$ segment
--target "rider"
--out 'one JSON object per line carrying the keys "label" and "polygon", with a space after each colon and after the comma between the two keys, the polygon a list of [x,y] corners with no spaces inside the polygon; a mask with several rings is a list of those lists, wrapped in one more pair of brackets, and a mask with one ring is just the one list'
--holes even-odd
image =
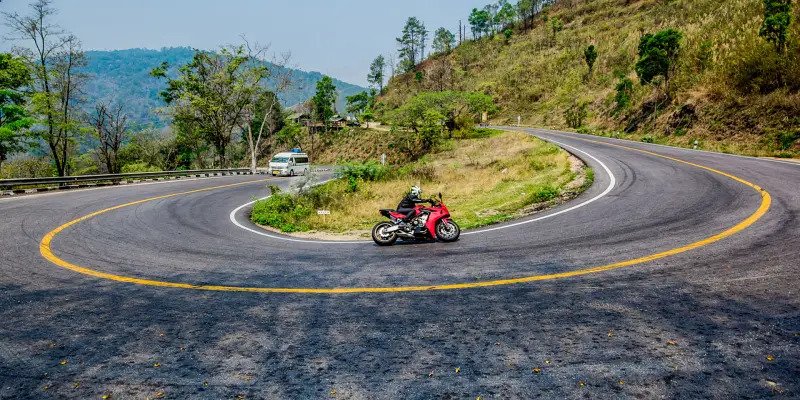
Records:
{"label": "rider", "polygon": [[407,226],[407,223],[411,222],[416,215],[416,205],[421,203],[430,202],[430,200],[422,199],[420,197],[422,190],[416,185],[411,187],[410,191],[401,201],[398,205],[396,212],[407,215],[401,222],[401,226]]}

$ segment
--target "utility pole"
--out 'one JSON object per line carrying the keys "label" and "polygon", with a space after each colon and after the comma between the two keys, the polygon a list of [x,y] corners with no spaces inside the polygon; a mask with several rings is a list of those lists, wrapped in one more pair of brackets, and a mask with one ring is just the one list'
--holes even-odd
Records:
{"label": "utility pole", "polygon": [[462,44],[463,40],[462,29],[462,20],[459,20],[459,45]]}

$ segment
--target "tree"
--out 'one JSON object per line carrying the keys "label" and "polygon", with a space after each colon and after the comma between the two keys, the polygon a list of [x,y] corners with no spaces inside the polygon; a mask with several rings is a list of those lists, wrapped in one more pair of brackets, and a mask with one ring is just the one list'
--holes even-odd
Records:
{"label": "tree", "polygon": [[791,11],[792,7],[791,0],[763,0],[764,4],[764,20],[759,32],[759,35],[775,46],[776,50],[779,54],[783,54],[786,48],[787,36],[787,32],[791,23]]}
{"label": "tree", "polygon": [[31,76],[25,60],[7,53],[0,53],[0,167],[10,154],[23,150],[27,136],[23,133],[32,126],[33,122],[25,108],[26,102],[26,95],[21,90],[31,82]]}
{"label": "tree", "polygon": [[638,50],[639,58],[635,66],[636,71],[642,84],[649,84],[658,76],[663,76],[667,94],[669,94],[669,82],[677,60],[680,50],[680,44],[682,37],[682,33],[673,29],[667,29],[654,34],[646,34],[641,38]]}
{"label": "tree", "polygon": [[589,45],[584,51],[584,59],[589,69],[588,76],[592,76],[593,68],[598,56],[595,45]]}
{"label": "tree", "polygon": [[[284,113],[279,100],[279,95],[285,93],[292,85],[292,71],[285,66],[289,64],[290,54],[285,54],[272,62],[277,67],[269,71],[260,60],[270,47],[256,44],[251,45],[243,35],[244,45],[247,49],[248,67],[247,74],[255,78],[248,81],[254,86],[247,88],[241,88],[251,95],[249,104],[245,107],[242,120],[242,131],[247,143],[250,156],[250,166],[253,173],[257,172],[258,157],[262,151],[262,141],[268,136],[272,136],[282,129],[284,124]],[[274,83],[274,91],[267,90],[262,83],[261,79],[271,78]]]}
{"label": "tree", "polygon": [[383,93],[384,77],[386,63],[385,65],[385,59],[383,55],[380,55],[374,59],[370,66],[370,71],[367,77],[368,82],[372,85],[378,87],[379,93]]}
{"label": "tree", "polygon": [[541,10],[542,0],[519,0],[516,7],[519,18],[522,19],[526,28],[530,27],[530,23],[535,15]]}
{"label": "tree", "polygon": [[356,115],[357,116],[364,120],[370,120],[372,116],[372,110],[374,106],[376,93],[374,89],[368,91],[364,91],[354,95],[346,97],[347,105],[347,113]]}
{"label": "tree", "polygon": [[473,36],[478,39],[482,37],[484,34],[489,32],[491,23],[491,17],[488,11],[484,9],[480,10],[474,7],[468,19],[471,29]]}
{"label": "tree", "polygon": [[506,0],[500,0],[497,4],[498,9],[495,17],[495,21],[499,29],[503,29],[512,26],[517,16],[517,10]]}
{"label": "tree", "polygon": [[30,41],[33,50],[21,49],[22,55],[29,63],[33,78],[32,88],[34,92],[31,101],[34,113],[40,121],[44,128],[34,131],[47,145],[59,176],[69,175],[69,162],[75,138],[79,132],[76,103],[84,75],[77,71],[87,63],[80,42],[76,37],[67,34],[58,26],[50,22],[51,17],[56,13],[51,0],[37,0],[30,4],[31,15],[21,15],[17,13],[3,13],[8,27],[17,35],[17,39]]}
{"label": "tree", "polygon": [[330,120],[335,114],[336,88],[331,77],[325,75],[316,85],[316,92],[312,99],[314,119],[323,124],[325,132],[327,133],[329,129]]}
{"label": "tree", "polygon": [[433,49],[434,53],[439,54],[449,53],[452,49],[455,43],[455,35],[448,30],[442,27],[436,30],[432,44]]}
{"label": "tree", "polygon": [[403,72],[408,72],[416,66],[416,64],[424,58],[425,46],[428,33],[423,23],[415,17],[409,17],[403,29],[401,37],[395,39],[398,41],[401,68]]}
{"label": "tree", "polygon": [[499,9],[499,5],[491,3],[484,6],[483,10],[487,18],[488,24],[486,34],[494,35],[496,33],[498,25],[497,24],[497,13]]}
{"label": "tree", "polygon": [[250,158],[250,165],[251,171],[256,172],[258,163],[258,158],[263,151],[262,147],[265,142],[283,128],[285,124],[284,112],[276,93],[260,86],[253,91],[253,97],[251,104],[246,109],[242,123],[243,123],[242,134],[248,146],[248,151]]}
{"label": "tree", "polygon": [[434,110],[442,116],[442,125],[452,134],[455,130],[469,128],[478,121],[482,113],[494,113],[497,109],[491,96],[486,95],[482,93],[468,92],[442,91],[444,92],[422,92],[413,97],[398,109],[394,117],[394,122],[401,126],[406,126],[417,132],[421,123],[425,118],[426,111]]}
{"label": "tree", "polygon": [[128,117],[124,114],[122,105],[110,106],[104,103],[100,103],[95,106],[94,113],[88,118],[93,127],[92,135],[94,139],[98,141],[98,146],[96,150],[98,157],[104,165],[107,173],[113,174],[120,173],[122,166],[119,162],[118,155],[122,145],[128,136],[128,125],[127,121]]}
{"label": "tree", "polygon": [[[228,167],[226,150],[231,141],[234,132],[242,127],[245,117],[253,103],[254,93],[268,76],[268,69],[260,63],[253,63],[243,46],[221,48],[220,52],[196,51],[192,61],[179,68],[177,79],[167,79],[167,89],[161,92],[161,96],[170,107],[174,125],[187,135],[194,131],[215,148],[219,166]],[[167,78],[166,72],[167,63],[155,69],[150,74],[157,78]]]}

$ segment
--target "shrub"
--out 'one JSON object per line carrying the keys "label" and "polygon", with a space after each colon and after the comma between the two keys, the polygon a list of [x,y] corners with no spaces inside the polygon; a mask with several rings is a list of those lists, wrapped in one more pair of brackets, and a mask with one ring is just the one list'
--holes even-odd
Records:
{"label": "shrub", "polygon": [[780,150],[788,150],[792,148],[795,143],[800,139],[800,131],[796,131],[792,132],[781,132],[777,133],[776,137]]}
{"label": "shrub", "polygon": [[653,82],[655,77],[662,76],[668,88],[670,78],[673,72],[680,49],[680,44],[683,34],[675,29],[667,29],[654,34],[646,34],[641,38],[638,50],[639,58],[635,67],[636,72],[639,77],[642,84],[648,84]]}
{"label": "shrub", "polygon": [[630,106],[631,102],[631,98],[633,90],[633,83],[628,77],[622,77],[615,87],[616,92],[615,97],[616,111],[620,111]]}
{"label": "shrub", "polygon": [[47,159],[33,158],[21,158],[1,163],[0,166],[0,179],[26,178],[37,177],[47,177],[55,175],[55,170],[51,162]]}
{"label": "shrub", "polygon": [[646,135],[641,138],[641,142],[648,143],[653,143],[655,142],[654,138],[650,135]]}
{"label": "shrub", "polygon": [[785,51],[787,39],[787,32],[791,23],[791,0],[764,0],[764,20],[759,32],[759,35],[775,46],[777,52],[781,54]]}
{"label": "shrub", "polygon": [[530,204],[539,203],[551,200],[555,198],[559,195],[559,191],[552,186],[548,185],[538,186],[533,191],[528,197],[528,201]]}
{"label": "shrub", "polygon": [[337,176],[341,178],[350,179],[348,178],[358,179],[366,181],[379,181],[385,178],[388,172],[388,168],[374,161],[369,161],[364,163],[347,163],[341,166],[337,172]]}
{"label": "shrub", "polygon": [[294,232],[307,229],[302,221],[312,214],[312,210],[301,203],[297,197],[290,194],[276,193],[270,197],[256,202],[251,213],[251,220],[258,224],[274,227],[286,232]]}
{"label": "shrub", "polygon": [[139,163],[135,163],[127,164],[121,168],[121,173],[134,173],[155,172],[160,172],[161,170],[160,168],[149,165],[146,163],[141,162]]}
{"label": "shrub", "polygon": [[348,163],[343,165],[337,172],[337,177],[345,179],[347,183],[347,193],[353,193],[359,191],[359,183],[363,181],[379,181],[385,178],[388,173],[388,168],[374,161],[369,161],[365,163]]}
{"label": "shrub", "polygon": [[565,110],[564,114],[567,125],[571,128],[576,129],[584,125],[584,122],[588,115],[588,104],[581,102],[574,102],[570,107]]}

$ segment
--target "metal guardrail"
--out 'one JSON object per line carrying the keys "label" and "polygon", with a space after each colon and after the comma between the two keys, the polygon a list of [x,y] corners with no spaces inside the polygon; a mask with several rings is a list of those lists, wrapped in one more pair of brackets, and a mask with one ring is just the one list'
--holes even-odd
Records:
{"label": "metal guardrail", "polygon": [[0,180],[0,190],[9,191],[16,193],[23,193],[27,190],[19,188],[28,187],[41,187],[36,190],[51,190],[51,188],[45,188],[45,186],[50,186],[57,185],[56,189],[64,189],[88,186],[92,183],[97,184],[107,183],[112,184],[118,184],[123,181],[141,180],[161,178],[196,177],[206,176],[251,174],[250,168],[234,168],[232,169],[217,169],[195,170],[171,171],[136,173],[92,175],[57,177],[27,178],[10,179]]}

